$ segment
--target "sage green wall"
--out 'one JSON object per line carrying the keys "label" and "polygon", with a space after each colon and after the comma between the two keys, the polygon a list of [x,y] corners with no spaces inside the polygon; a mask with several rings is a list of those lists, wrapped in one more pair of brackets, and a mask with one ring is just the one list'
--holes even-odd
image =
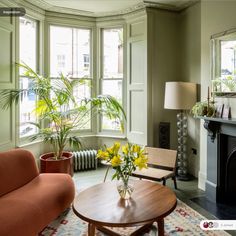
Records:
{"label": "sage green wall", "polygon": [[[1,54],[0,61],[0,89],[7,89],[14,88],[16,79],[15,76],[14,63],[16,59],[15,47],[16,37],[15,30],[16,32],[16,19],[13,17],[0,17],[0,56]],[[0,110],[1,115],[0,116],[0,149],[5,150],[14,147],[16,134],[15,123],[15,108],[9,109],[4,111]],[[0,0],[0,7],[6,7],[5,2]]]}
{"label": "sage green wall", "polygon": [[149,89],[151,89],[151,97],[150,99],[151,111],[148,115],[149,131],[149,145],[155,146],[159,147],[159,122],[171,122],[171,129],[170,136],[171,148],[177,148],[176,116],[177,112],[174,110],[170,110],[164,109],[164,103],[165,81],[176,81],[181,80],[181,76],[179,72],[180,61],[179,56],[179,13],[155,9],[147,9],[148,19],[148,57],[148,73]]}
{"label": "sage green wall", "polygon": [[[179,29],[180,39],[180,61],[179,72],[182,78],[180,79],[183,81],[193,82],[199,85],[201,81],[201,18],[201,6],[199,3],[185,10],[180,13],[180,25]],[[188,117],[188,140],[187,147],[188,163],[188,167],[189,173],[196,177],[198,176],[200,157],[200,121],[196,119],[193,119],[190,114]],[[193,155],[191,148],[197,148],[197,155]],[[197,89],[200,90],[200,85]],[[199,99],[201,94],[198,94]]]}

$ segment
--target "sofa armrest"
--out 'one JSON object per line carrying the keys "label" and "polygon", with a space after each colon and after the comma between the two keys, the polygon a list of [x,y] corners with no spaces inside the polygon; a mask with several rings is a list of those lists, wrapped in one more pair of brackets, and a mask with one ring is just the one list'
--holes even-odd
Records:
{"label": "sofa armrest", "polygon": [[32,180],[34,178],[39,175],[39,173],[34,157],[31,152],[21,149],[14,149],[9,151],[0,153],[0,180],[1,178],[0,185],[0,196],[1,196],[22,186],[26,184]]}

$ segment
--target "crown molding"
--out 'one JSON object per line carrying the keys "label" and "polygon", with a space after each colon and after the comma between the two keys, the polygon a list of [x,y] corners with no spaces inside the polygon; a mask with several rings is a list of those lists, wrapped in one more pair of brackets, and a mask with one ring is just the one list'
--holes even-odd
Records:
{"label": "crown molding", "polygon": [[143,1],[146,6],[146,7],[162,9],[172,11],[178,12],[183,10],[197,3],[198,2],[200,2],[200,0],[194,0],[186,1],[182,1],[180,5],[170,4],[166,4],[155,2],[148,0],[143,0]]}
{"label": "crown molding", "polygon": [[[95,17],[95,18],[99,17],[103,17],[120,15],[124,15],[138,10],[143,9],[147,6],[146,5],[145,3],[141,3],[127,8],[122,10],[116,11],[112,11],[106,12],[96,13],[89,11],[80,10],[69,8],[54,6],[53,6],[49,4],[44,5],[40,5],[41,3],[39,2],[45,2],[42,0],[39,1],[33,0],[30,1],[34,4],[38,4],[36,5],[41,8],[45,7],[44,10],[54,12],[70,14],[84,16],[91,17]],[[25,0],[27,1],[29,0]]]}
{"label": "crown molding", "polygon": [[[32,2],[34,1],[22,0],[11,0],[12,2],[21,7],[25,7],[28,10],[39,14],[43,16],[44,14],[45,16],[45,9],[41,7],[38,7],[38,5],[33,3]],[[38,0],[40,1],[42,0]]]}
{"label": "crown molding", "polygon": [[183,3],[179,5],[170,4],[166,4],[150,1],[152,0],[144,0],[140,3],[129,7],[125,9],[117,11],[104,12],[98,13],[93,12],[63,7],[55,6],[46,2],[43,0],[13,0],[16,2],[23,2],[27,3],[27,5],[35,6],[39,8],[38,10],[39,12],[43,10],[45,11],[62,13],[76,15],[91,17],[96,17],[94,18],[101,17],[114,16],[119,15],[123,15],[147,8],[147,7],[151,8],[155,8],[168,10],[173,11],[180,11],[194,4],[200,0],[192,0],[188,2],[183,1]]}

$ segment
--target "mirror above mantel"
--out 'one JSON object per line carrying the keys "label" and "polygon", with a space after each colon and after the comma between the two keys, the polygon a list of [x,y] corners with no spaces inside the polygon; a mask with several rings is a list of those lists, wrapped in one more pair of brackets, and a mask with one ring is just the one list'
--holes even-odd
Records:
{"label": "mirror above mantel", "polygon": [[225,97],[236,97],[236,28],[234,29],[228,30],[221,33],[216,34],[211,37],[211,69],[212,87],[212,91],[215,96],[220,97],[218,96]]}

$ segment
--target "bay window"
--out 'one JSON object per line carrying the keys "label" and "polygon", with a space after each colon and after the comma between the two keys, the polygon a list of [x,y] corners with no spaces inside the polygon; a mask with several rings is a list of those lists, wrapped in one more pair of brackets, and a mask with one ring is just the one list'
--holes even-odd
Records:
{"label": "bay window", "polygon": [[[74,89],[74,93],[79,103],[84,98],[90,98],[92,94],[98,95],[98,89],[100,94],[110,95],[116,98],[122,106],[123,100],[123,36],[123,28],[119,27],[113,28],[105,28],[101,30],[101,44],[99,61],[96,61],[97,55],[92,53],[92,46],[91,29],[85,28],[78,28],[65,26],[49,25],[50,36],[49,47],[49,73],[52,83],[56,82],[57,78],[62,74],[69,77],[73,80],[83,79],[84,83],[80,84]],[[20,61],[27,64],[34,70],[38,71],[38,51],[39,44],[38,39],[38,21],[24,17],[20,17]],[[36,118],[33,112],[36,102],[36,96],[32,93],[27,92],[21,96],[20,107],[20,137],[30,136],[37,132],[37,128],[28,122],[37,122]],[[119,120],[112,119],[103,115],[100,120],[99,130],[103,132],[116,132],[120,131],[120,124]],[[86,130],[91,131],[92,129],[92,115],[90,112],[87,114],[83,114],[83,118],[84,122],[81,122],[82,126],[78,127],[78,130]],[[20,67],[20,88],[27,89],[34,85],[24,75],[24,71]],[[92,55],[95,60],[95,64],[100,65],[100,70],[93,71],[92,62]],[[93,83],[93,79],[97,79],[97,83]],[[97,42],[94,36],[95,44]]]}

